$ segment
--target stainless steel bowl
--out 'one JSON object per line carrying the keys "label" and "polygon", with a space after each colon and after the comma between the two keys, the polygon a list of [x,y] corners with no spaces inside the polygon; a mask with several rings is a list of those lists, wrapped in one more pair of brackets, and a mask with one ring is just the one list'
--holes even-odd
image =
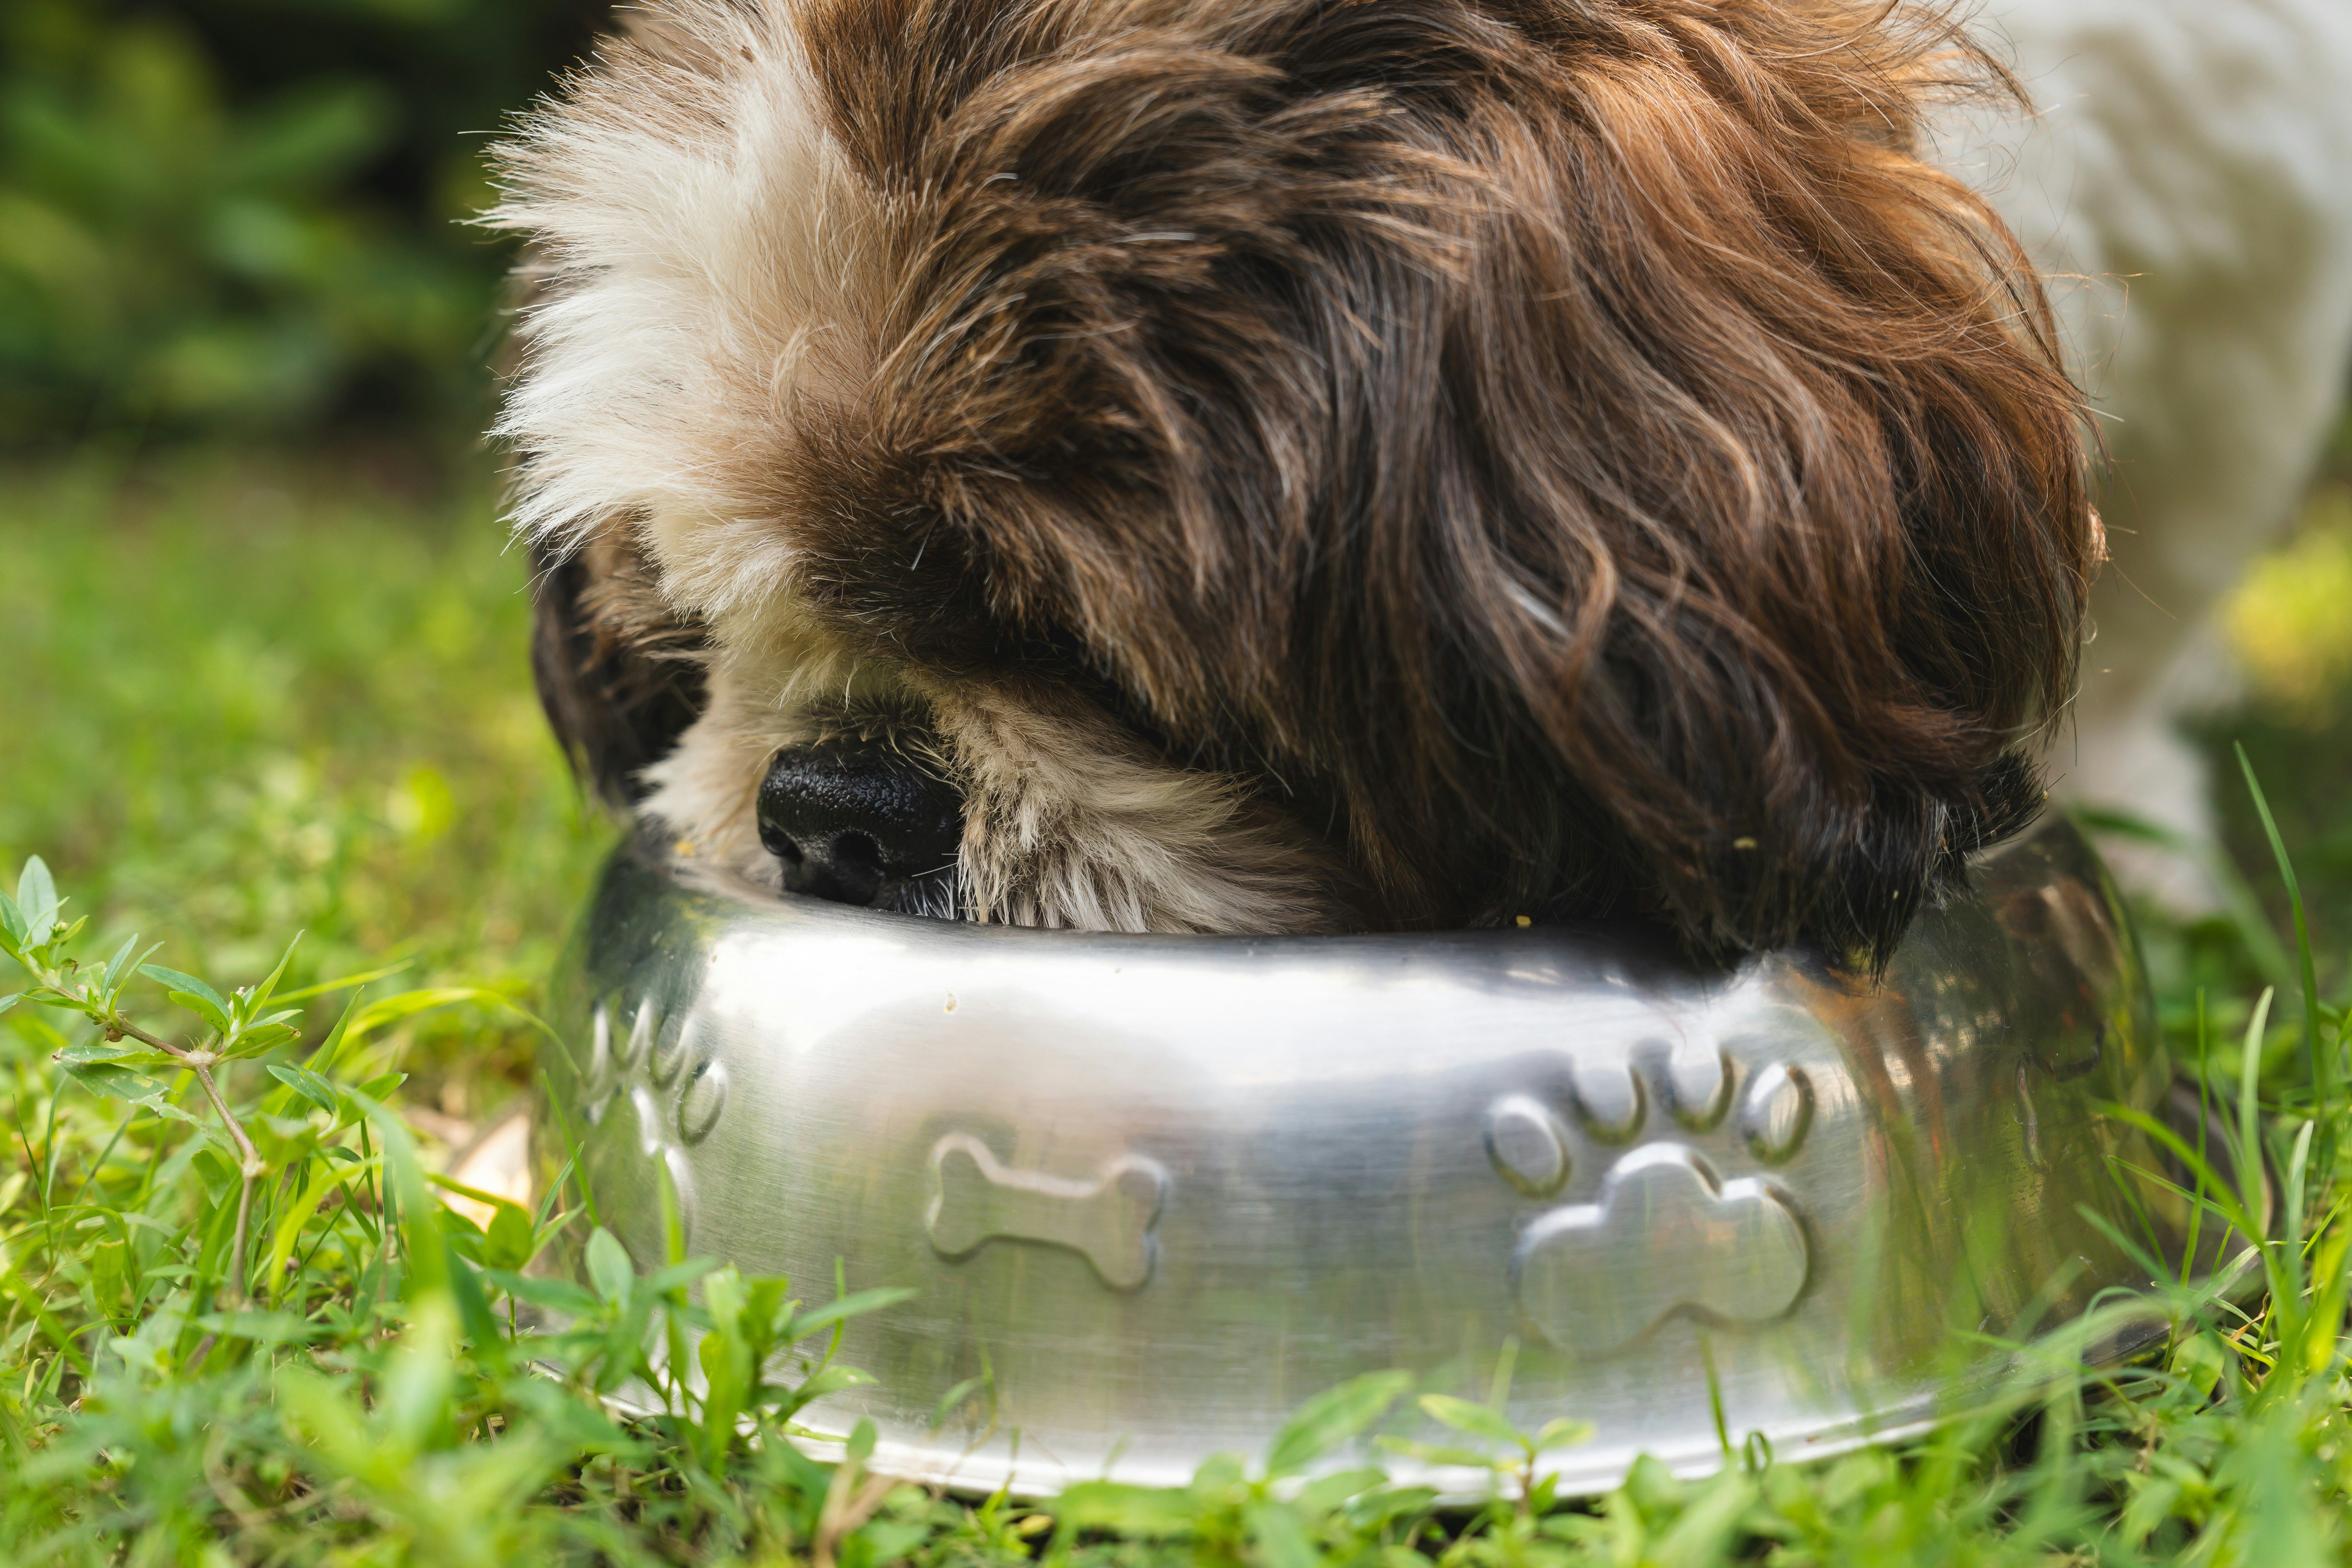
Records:
{"label": "stainless steel bowl", "polygon": [[[2092,1219],[2174,1247],[2182,1208],[2124,1168],[2161,1166],[2150,1143],[2100,1106],[2176,1107],[2136,946],[2115,891],[2076,831],[2057,820],[1980,860],[1975,897],[1923,918],[1876,985],[1792,952],[1710,975],[1622,935],[1556,929],[1287,939],[1117,937],[942,922],[768,894],[635,845],[613,859],[562,971],[549,1091],[575,1129],[602,1215],[641,1264],[661,1261],[660,1165],[674,1178],[691,1252],[792,1277],[825,1300],[839,1259],[852,1286],[916,1286],[916,1300],[852,1325],[843,1356],[881,1381],[812,1406],[813,1427],[837,1434],[871,1416],[885,1473],[1039,1494],[1091,1477],[1177,1484],[1215,1451],[1257,1452],[1302,1399],[1360,1372],[1409,1368],[1428,1390],[1484,1394],[1499,1358],[1515,1354],[1507,1414],[1528,1430],[1563,1415],[1594,1424],[1592,1438],[1547,1458],[1569,1490],[1611,1487],[1643,1451],[1691,1473],[1755,1431],[1788,1458],[1915,1429],[2002,1372],[1999,1337],[2072,1320],[2104,1289],[2148,1282]],[[1475,1473],[1389,1461],[1452,1492],[1477,1490]],[[979,1379],[940,1424],[942,1396]]]}

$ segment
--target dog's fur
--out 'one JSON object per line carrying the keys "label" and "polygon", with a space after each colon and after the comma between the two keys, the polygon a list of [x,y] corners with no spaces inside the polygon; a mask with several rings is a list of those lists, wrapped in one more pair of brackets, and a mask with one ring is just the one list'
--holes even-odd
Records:
{"label": "dog's fur", "polygon": [[2038,279],[1996,217],[1914,147],[1925,106],[2000,76],[1937,16],[1843,0],[660,0],[506,144],[499,224],[532,237],[520,363],[500,431],[519,450],[520,518],[541,565],[541,671],[551,716],[593,775],[722,864],[769,876],[751,802],[778,747],[848,730],[887,733],[963,789],[968,805],[954,910],[971,918],[1121,930],[1254,931],[1450,925],[1597,914],[1659,917],[1695,952],[1727,955],[1802,937],[1865,963],[2042,799],[2031,747],[2069,695],[2099,530],[2085,498],[2082,426]]}

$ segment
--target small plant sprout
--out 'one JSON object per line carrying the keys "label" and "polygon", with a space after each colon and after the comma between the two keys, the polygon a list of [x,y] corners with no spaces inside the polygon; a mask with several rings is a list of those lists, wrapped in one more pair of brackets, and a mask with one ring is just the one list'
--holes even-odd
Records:
{"label": "small plant sprout", "polygon": [[[194,1121],[173,1100],[167,1088],[144,1075],[161,1068],[193,1074],[219,1120],[240,1185],[227,1281],[231,1305],[246,1297],[248,1234],[255,1185],[269,1170],[242,1121],[223,1095],[214,1069],[229,1061],[256,1058],[300,1037],[294,1009],[269,1010],[271,998],[295,951],[291,942],[268,979],[224,995],[202,979],[146,962],[157,947],[139,952],[136,935],[125,941],[103,967],[91,973],[67,953],[87,925],[87,916],[67,922],[50,873],[40,857],[26,863],[13,898],[0,891],[0,947],[31,976],[31,986],[14,999],[79,1014],[99,1027],[100,1040],[61,1047],[53,1058],[71,1078],[98,1093],[143,1107],[162,1117]],[[155,983],[172,1005],[195,1016],[204,1026],[194,1045],[181,1045],[142,1027],[122,1011],[123,994],[136,977]]]}
{"label": "small plant sprout", "polygon": [[1381,1447],[1426,1463],[1488,1470],[1512,1480],[1521,1511],[1539,1510],[1550,1505],[1554,1479],[1539,1477],[1540,1456],[1587,1441],[1595,1430],[1590,1423],[1569,1417],[1553,1418],[1531,1433],[1519,1430],[1504,1413],[1519,1349],[1515,1337],[1505,1341],[1486,1403],[1434,1393],[1419,1396],[1420,1409],[1433,1420],[1469,1439],[1470,1443],[1429,1444],[1386,1436],[1377,1439]]}

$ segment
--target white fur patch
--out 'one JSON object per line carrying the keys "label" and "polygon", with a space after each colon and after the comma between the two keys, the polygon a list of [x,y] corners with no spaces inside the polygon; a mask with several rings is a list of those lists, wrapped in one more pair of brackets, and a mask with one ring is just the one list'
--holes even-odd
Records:
{"label": "white fur patch", "polygon": [[792,553],[772,479],[793,441],[798,401],[842,397],[863,381],[878,300],[871,265],[878,222],[873,204],[825,130],[791,5],[670,0],[646,30],[657,44],[617,40],[562,102],[540,109],[498,153],[504,198],[485,221],[533,237],[547,270],[543,289],[519,326],[525,360],[495,431],[521,454],[517,527],[542,539],[574,542],[614,511],[636,511],[669,598],[717,623],[772,613],[791,579]]}
{"label": "white fur patch", "polygon": [[1034,692],[1015,698],[990,689],[955,687],[929,692],[935,725],[963,773],[969,805],[961,862],[966,897],[976,913],[1010,923],[1124,931],[1271,933],[1342,929],[1354,922],[1343,894],[1344,872],[1304,834],[1253,816],[1238,783],[1216,773],[1171,766],[1099,713]]}

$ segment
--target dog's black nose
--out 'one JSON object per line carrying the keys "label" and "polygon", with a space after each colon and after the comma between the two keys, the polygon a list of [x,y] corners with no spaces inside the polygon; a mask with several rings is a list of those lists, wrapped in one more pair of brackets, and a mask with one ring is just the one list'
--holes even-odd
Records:
{"label": "dog's black nose", "polygon": [[759,792],[757,812],[761,841],[782,863],[786,889],[855,905],[916,908],[937,900],[906,896],[926,881],[939,886],[951,877],[961,831],[961,802],[952,787],[903,755],[878,743],[842,741],[788,748],[775,757]]}

